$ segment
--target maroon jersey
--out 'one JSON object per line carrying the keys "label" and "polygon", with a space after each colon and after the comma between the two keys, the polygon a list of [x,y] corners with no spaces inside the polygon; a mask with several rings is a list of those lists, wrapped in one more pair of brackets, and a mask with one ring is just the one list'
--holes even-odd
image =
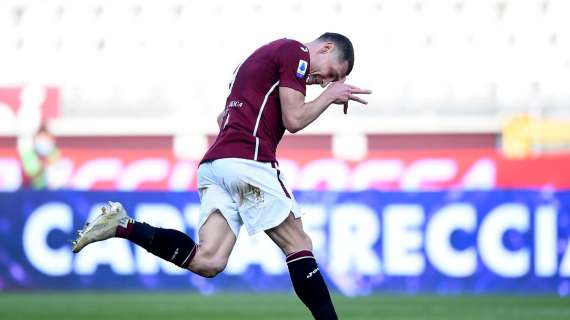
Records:
{"label": "maroon jersey", "polygon": [[298,91],[305,95],[310,60],[308,48],[298,41],[287,39],[280,39],[259,48],[238,67],[234,73],[234,78],[230,85],[230,93],[226,101],[225,114],[220,131],[217,138],[205,155],[201,162],[224,158],[241,158],[266,162],[276,161],[276,149],[285,131],[282,119],[281,106],[279,96],[279,87],[288,87]]}

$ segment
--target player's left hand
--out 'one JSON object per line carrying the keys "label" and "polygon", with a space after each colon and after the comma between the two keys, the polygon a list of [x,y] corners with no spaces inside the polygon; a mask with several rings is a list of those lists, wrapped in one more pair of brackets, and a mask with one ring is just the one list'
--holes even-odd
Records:
{"label": "player's left hand", "polygon": [[[358,88],[358,87],[350,85],[349,84],[351,94],[349,95],[348,100],[351,100],[356,101],[362,104],[368,104],[368,101],[365,100],[360,97],[355,95],[356,94],[371,94],[372,92],[371,90]],[[342,104],[344,105],[343,110],[344,114],[347,114],[348,108],[348,101],[347,101]]]}
{"label": "player's left hand", "polygon": [[351,100],[364,104],[369,103],[356,94],[370,94],[373,92],[370,90],[364,89],[345,83],[346,77],[338,81],[335,81],[329,84],[321,95],[330,98],[334,104],[344,105],[345,113],[346,113],[348,106],[348,102]]}

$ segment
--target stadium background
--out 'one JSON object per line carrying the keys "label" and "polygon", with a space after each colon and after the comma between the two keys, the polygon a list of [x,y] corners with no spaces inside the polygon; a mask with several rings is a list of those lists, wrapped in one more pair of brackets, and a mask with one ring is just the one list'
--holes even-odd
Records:
{"label": "stadium background", "polygon": [[[209,305],[201,317],[209,319],[247,318],[295,319],[307,316],[293,297],[282,256],[263,234],[250,238],[243,232],[226,271],[211,281],[177,270],[120,240],[92,245],[75,257],[69,251],[73,232],[106,200],[122,201],[133,216],[194,234],[198,204],[195,171],[200,158],[217,132],[215,117],[223,109],[230,73],[254,48],[281,36],[308,42],[327,30],[346,34],[354,43],[357,61],[348,82],[374,91],[367,106],[351,105],[348,116],[334,106],[306,130],[285,137],[278,154],[280,166],[306,213],[305,220],[324,274],[346,319],[411,318],[474,318],[560,319],[570,317],[566,295],[570,295],[570,110],[570,0],[516,0],[200,1],[61,1],[2,0],[0,8],[0,318],[74,318],[184,316]],[[116,298],[143,311],[136,315],[108,307]],[[75,301],[68,313],[56,306],[66,301]],[[262,300],[267,309],[242,308]],[[321,89],[309,88],[309,98],[316,96]],[[116,290],[128,290],[129,294],[108,295]],[[177,294],[158,294],[173,289]]]}

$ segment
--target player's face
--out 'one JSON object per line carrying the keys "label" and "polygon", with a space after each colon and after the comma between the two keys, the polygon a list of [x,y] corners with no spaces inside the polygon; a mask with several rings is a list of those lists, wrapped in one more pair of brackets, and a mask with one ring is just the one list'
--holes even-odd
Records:
{"label": "player's face", "polygon": [[319,51],[315,60],[310,62],[313,66],[310,74],[307,79],[307,85],[319,84],[323,88],[332,82],[341,80],[345,78],[348,67],[348,61],[340,61],[334,51],[335,50],[328,50],[324,52]]}

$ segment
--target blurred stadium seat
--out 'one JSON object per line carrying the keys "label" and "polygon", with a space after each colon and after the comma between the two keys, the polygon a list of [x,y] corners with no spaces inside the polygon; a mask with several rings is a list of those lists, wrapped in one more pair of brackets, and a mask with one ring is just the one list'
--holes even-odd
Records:
{"label": "blurred stadium seat", "polygon": [[[449,0],[439,1],[365,0],[346,3],[325,1],[293,2],[251,0],[233,1],[123,1],[56,1],[8,0],[0,4],[0,46],[2,50],[0,86],[20,85],[33,82],[61,88],[62,96],[61,115],[51,126],[57,134],[97,134],[98,129],[80,125],[85,119],[118,120],[123,128],[140,128],[138,122],[151,123],[149,131],[167,133],[173,130],[212,133],[216,131],[215,116],[223,106],[226,93],[226,83],[233,68],[257,46],[280,36],[308,41],[329,30],[345,33],[354,40],[356,51],[356,67],[349,81],[374,90],[369,107],[350,109],[356,129],[366,133],[444,131],[500,132],[503,122],[518,114],[540,109],[543,116],[568,116],[570,72],[570,37],[569,2],[562,0]],[[332,111],[306,132],[329,133],[344,120],[342,112]],[[309,97],[319,94],[318,88],[310,88]],[[330,18],[314,20],[315,13]]]}

